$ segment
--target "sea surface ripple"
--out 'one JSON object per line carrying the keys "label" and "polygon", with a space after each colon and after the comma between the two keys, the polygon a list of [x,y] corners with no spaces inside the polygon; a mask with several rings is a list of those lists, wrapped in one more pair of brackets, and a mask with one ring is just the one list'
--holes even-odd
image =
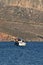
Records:
{"label": "sea surface ripple", "polygon": [[17,46],[16,47],[15,42],[0,42],[0,65],[43,65],[43,42],[27,42],[27,45],[24,47]]}

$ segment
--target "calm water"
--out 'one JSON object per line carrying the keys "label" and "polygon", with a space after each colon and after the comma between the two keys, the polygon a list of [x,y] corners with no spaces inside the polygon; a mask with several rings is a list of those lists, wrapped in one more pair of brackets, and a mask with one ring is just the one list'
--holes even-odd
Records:
{"label": "calm water", "polygon": [[26,46],[27,47],[22,47],[16,46],[14,42],[0,42],[0,65],[43,65],[43,42],[39,43],[41,42],[28,42]]}

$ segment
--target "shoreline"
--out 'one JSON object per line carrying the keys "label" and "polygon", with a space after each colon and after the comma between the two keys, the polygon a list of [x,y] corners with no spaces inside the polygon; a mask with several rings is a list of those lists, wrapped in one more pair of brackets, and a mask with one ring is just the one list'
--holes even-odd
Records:
{"label": "shoreline", "polygon": [[[0,42],[15,42],[16,39],[18,42],[18,37],[13,36],[6,33],[0,32]],[[27,42],[43,42],[43,38],[42,40],[38,39],[40,40],[34,40],[36,39],[32,40],[27,40],[23,39]]]}

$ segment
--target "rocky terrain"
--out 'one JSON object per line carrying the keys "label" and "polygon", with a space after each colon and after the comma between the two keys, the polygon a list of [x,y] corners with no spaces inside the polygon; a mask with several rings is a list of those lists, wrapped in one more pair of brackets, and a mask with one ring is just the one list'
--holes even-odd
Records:
{"label": "rocky terrain", "polygon": [[10,41],[14,41],[18,38],[11,35],[9,35],[5,33],[0,32],[0,43],[2,41],[3,42]]}
{"label": "rocky terrain", "polygon": [[[0,32],[6,33],[6,34],[13,35],[14,37],[21,37],[21,38],[24,38],[25,40],[27,40],[27,41],[43,41],[43,4],[42,4],[43,3],[42,0],[38,0],[37,2],[36,0],[29,0],[29,1],[28,0],[18,0],[18,1],[17,0],[10,0],[10,1],[7,0],[7,2],[3,0],[4,1],[0,0]],[[12,1],[14,1],[13,3]],[[23,3],[21,4],[21,3]],[[35,3],[37,3],[35,4]],[[25,2],[25,3],[24,3]],[[30,4],[29,3],[30,3]],[[28,5],[27,5],[28,4]],[[30,5],[30,6],[29,6]]]}
{"label": "rocky terrain", "polygon": [[28,8],[32,8],[40,10],[40,9],[43,10],[43,0],[0,0],[1,4],[3,3],[4,6],[18,6]]}

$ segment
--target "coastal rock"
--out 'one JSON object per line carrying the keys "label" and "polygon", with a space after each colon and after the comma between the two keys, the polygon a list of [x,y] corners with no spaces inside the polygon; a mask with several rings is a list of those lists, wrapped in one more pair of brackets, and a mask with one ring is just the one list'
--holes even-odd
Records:
{"label": "coastal rock", "polygon": [[16,37],[13,36],[5,33],[0,32],[0,41],[15,41]]}

